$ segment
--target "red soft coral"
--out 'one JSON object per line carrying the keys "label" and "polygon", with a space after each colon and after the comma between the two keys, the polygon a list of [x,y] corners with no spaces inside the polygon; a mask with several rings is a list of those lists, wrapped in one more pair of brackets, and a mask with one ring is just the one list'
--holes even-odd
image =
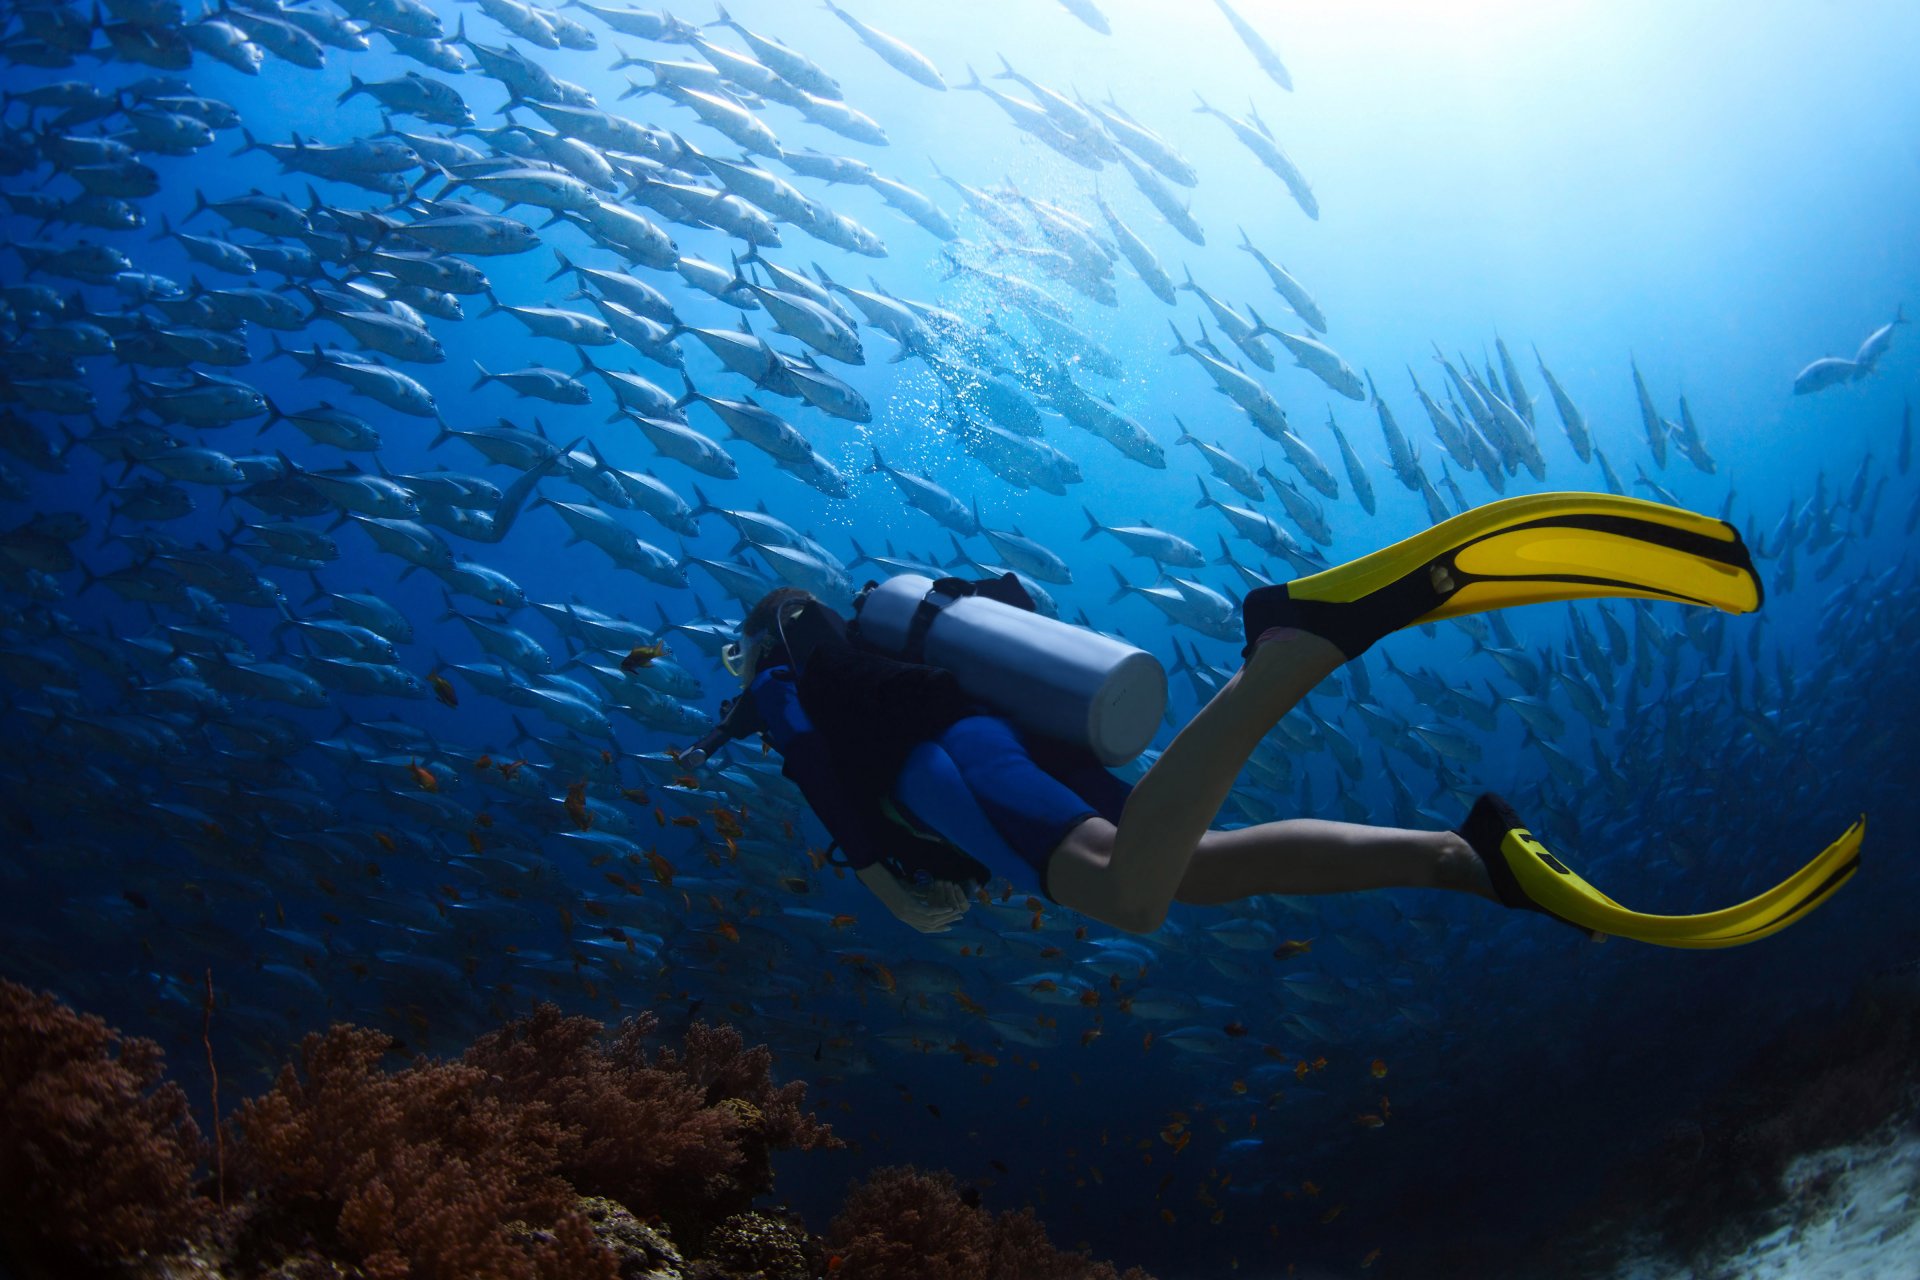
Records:
{"label": "red soft coral", "polygon": [[[505,1280],[559,1280],[618,1274],[610,1251],[579,1249],[584,1223],[576,1220],[573,1192],[556,1171],[565,1131],[544,1107],[523,1105],[494,1096],[487,1071],[464,1063],[424,1061],[390,1074],[379,1065],[394,1043],[382,1033],[338,1024],[323,1035],[308,1035],[301,1047],[299,1067],[285,1067],[273,1091],[243,1104],[236,1116],[238,1174],[285,1223],[302,1223],[319,1235],[321,1248],[357,1260],[367,1275],[418,1280],[463,1280],[480,1274]],[[516,1219],[556,1230],[547,1236],[509,1229]]]}
{"label": "red soft coral", "polygon": [[688,1030],[684,1054],[664,1049],[650,1056],[647,1043],[658,1025],[649,1014],[628,1018],[608,1044],[601,1023],[586,1017],[563,1017],[555,1006],[543,1003],[532,1013],[478,1039],[463,1061],[487,1073],[491,1093],[514,1104],[545,1107],[562,1130],[557,1166],[582,1195],[607,1197],[640,1212],[666,1218],[684,1244],[701,1236],[709,1225],[748,1207],[753,1197],[771,1186],[766,1154],[773,1149],[838,1145],[827,1127],[800,1109],[806,1086],[797,1082],[776,1088],[770,1081],[771,1056],[764,1047],[746,1051],[737,1032],[696,1024]]}
{"label": "red soft coral", "polygon": [[911,1166],[891,1166],[879,1169],[852,1190],[829,1228],[830,1247],[841,1257],[837,1280],[985,1280],[994,1248],[989,1214],[962,1201],[954,1177],[943,1171],[924,1173]]}
{"label": "red soft coral", "polygon": [[193,1191],[196,1168],[205,1147],[179,1086],[162,1082],[164,1054],[155,1042],[123,1036],[97,1017],[77,1013],[52,996],[0,979],[0,1171],[0,1242],[68,1273],[88,1262],[103,1263],[134,1252],[176,1247],[207,1221],[213,1206]]}
{"label": "red soft coral", "polygon": [[963,1198],[952,1176],[945,1172],[926,1173],[907,1165],[880,1169],[850,1193],[829,1229],[829,1245],[841,1259],[835,1280],[1152,1280],[1146,1273],[1132,1268],[1121,1278],[1110,1263],[1057,1249],[1030,1208],[994,1216]]}

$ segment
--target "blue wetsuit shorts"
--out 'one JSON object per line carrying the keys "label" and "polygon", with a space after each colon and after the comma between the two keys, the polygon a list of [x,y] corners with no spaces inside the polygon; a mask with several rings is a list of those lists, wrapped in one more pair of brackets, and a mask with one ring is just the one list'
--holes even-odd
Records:
{"label": "blue wetsuit shorts", "polygon": [[895,784],[894,797],[917,821],[1022,888],[1048,895],[1046,874],[1049,857],[1068,833],[1088,817],[1097,815],[1117,824],[1133,786],[1106,769],[1084,748],[1021,732],[1006,719],[988,713],[962,718],[912,751]]}

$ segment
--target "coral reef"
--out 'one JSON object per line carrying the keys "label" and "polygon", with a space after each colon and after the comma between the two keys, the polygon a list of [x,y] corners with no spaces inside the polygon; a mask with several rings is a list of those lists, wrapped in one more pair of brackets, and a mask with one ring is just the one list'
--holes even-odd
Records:
{"label": "coral reef", "polygon": [[1031,1209],[993,1215],[965,1195],[947,1172],[924,1172],[909,1165],[881,1168],[851,1192],[829,1229],[828,1244],[839,1261],[835,1280],[1149,1280],[1137,1267],[1122,1275],[1110,1264],[1054,1248]]}
{"label": "coral reef", "polygon": [[734,1215],[720,1223],[708,1240],[707,1258],[691,1273],[690,1280],[807,1280],[825,1270],[825,1255],[799,1222],[757,1212]]}
{"label": "coral reef", "polygon": [[546,1005],[479,1038],[460,1059],[391,1061],[398,1043],[382,1032],[344,1024],[306,1036],[272,1088],[232,1112],[224,1212],[195,1188],[208,1152],[178,1087],[164,1080],[160,1050],[45,996],[0,980],[0,1223],[0,1242],[25,1277],[117,1275],[153,1280],[785,1280],[1123,1280],[1111,1265],[1055,1248],[1031,1210],[989,1214],[947,1174],[885,1168],[852,1191],[824,1241],[795,1216],[753,1207],[772,1186],[771,1153],[843,1145],[804,1105],[805,1085],[773,1083],[771,1054],[726,1027],[693,1024],[678,1047],[650,1047],[658,1024],[649,1016],[630,1017],[615,1030]]}
{"label": "coral reef", "polygon": [[733,1029],[695,1023],[686,1033],[684,1051],[662,1049],[650,1056],[646,1044],[658,1024],[646,1014],[625,1020],[609,1044],[602,1040],[603,1026],[591,1018],[563,1016],[551,1004],[480,1038],[462,1061],[487,1074],[489,1096],[550,1115],[562,1131],[555,1168],[579,1193],[643,1207],[668,1223],[677,1242],[697,1253],[707,1231],[721,1219],[750,1209],[753,1198],[772,1188],[771,1151],[838,1145],[828,1129],[800,1109],[806,1086],[797,1082],[775,1088],[771,1081],[772,1055],[763,1047],[748,1050]]}
{"label": "coral reef", "polygon": [[[311,1242],[328,1256],[350,1259],[372,1280],[457,1280],[482,1274],[510,1280],[615,1280],[613,1259],[572,1205],[574,1192],[556,1171],[567,1131],[545,1107],[519,1105],[496,1095],[486,1069],[462,1062],[429,1062],[388,1073],[380,1064],[394,1042],[380,1032],[340,1024],[302,1041],[299,1066],[287,1065],[271,1092],[242,1104],[236,1115],[235,1179],[252,1188],[257,1208],[244,1239],[247,1254]],[[519,1220],[544,1230],[516,1240],[508,1226]]]}
{"label": "coral reef", "polygon": [[195,1169],[205,1148],[180,1087],[164,1080],[163,1052],[150,1040],[123,1037],[99,1018],[74,1012],[55,998],[0,979],[0,1183],[0,1252],[11,1255],[21,1269],[64,1275],[85,1275],[121,1256],[180,1247],[208,1224],[214,1206],[194,1191]]}

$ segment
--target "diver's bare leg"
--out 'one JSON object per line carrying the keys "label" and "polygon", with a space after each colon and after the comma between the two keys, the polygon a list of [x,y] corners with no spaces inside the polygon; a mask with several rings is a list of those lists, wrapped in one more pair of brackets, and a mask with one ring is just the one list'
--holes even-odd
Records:
{"label": "diver's bare leg", "polygon": [[1419,831],[1304,818],[1276,821],[1234,830],[1206,832],[1175,893],[1176,900],[1190,904],[1217,904],[1262,894],[1308,895],[1404,887],[1442,888],[1467,892],[1497,900],[1483,863],[1463,838],[1453,831]]}
{"label": "diver's bare leg", "polygon": [[1139,933],[1158,929],[1204,836],[1254,749],[1279,720],[1346,659],[1332,643],[1306,632],[1288,629],[1262,642],[1247,662],[1181,730],[1132,791],[1117,828],[1096,818],[1083,823],[1055,850],[1047,869],[1049,891],[1063,904],[1115,926]]}

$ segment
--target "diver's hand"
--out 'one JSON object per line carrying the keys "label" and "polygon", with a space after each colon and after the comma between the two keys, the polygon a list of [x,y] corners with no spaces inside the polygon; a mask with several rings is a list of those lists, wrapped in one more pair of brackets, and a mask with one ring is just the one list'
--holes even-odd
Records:
{"label": "diver's hand", "polygon": [[956,882],[935,880],[922,885],[913,885],[901,880],[883,866],[876,864],[856,871],[856,875],[898,919],[923,933],[945,932],[967,912],[970,902],[964,887]]}

